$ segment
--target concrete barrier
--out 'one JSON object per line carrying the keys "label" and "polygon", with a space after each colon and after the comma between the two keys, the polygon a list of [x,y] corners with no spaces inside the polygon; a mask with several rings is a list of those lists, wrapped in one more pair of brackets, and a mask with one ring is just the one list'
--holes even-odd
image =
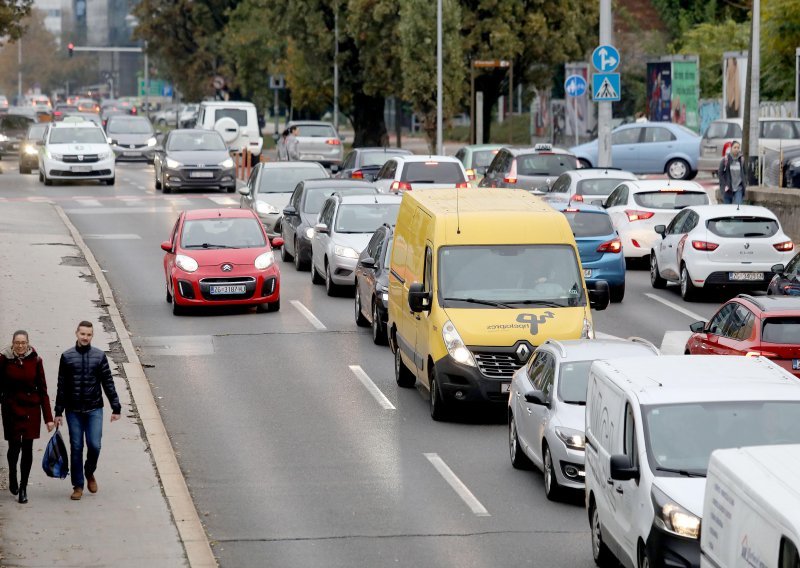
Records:
{"label": "concrete barrier", "polygon": [[800,189],[767,187],[748,187],[745,198],[746,203],[766,207],[775,213],[779,220],[785,233],[796,243],[800,243]]}

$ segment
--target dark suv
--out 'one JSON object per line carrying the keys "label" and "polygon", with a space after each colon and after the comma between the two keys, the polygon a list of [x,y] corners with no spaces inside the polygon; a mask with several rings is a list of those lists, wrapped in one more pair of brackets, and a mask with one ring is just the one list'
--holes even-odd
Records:
{"label": "dark suv", "polygon": [[27,116],[16,114],[8,114],[0,116],[0,157],[10,154],[18,154],[21,141],[25,136],[30,126],[37,122],[32,118]]}
{"label": "dark suv", "polygon": [[566,171],[578,169],[578,160],[574,155],[565,150],[553,147],[549,144],[538,144],[531,148],[505,147],[498,151],[488,168],[485,177],[481,180],[479,187],[522,189],[542,193],[547,192],[554,181]]}

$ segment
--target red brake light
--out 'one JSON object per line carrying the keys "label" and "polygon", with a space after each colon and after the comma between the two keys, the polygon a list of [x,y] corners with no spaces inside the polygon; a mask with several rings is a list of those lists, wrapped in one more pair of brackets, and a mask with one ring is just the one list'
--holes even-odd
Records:
{"label": "red brake light", "polygon": [[137,115],[137,110],[134,106],[132,109],[131,107],[131,114],[135,115],[136,113]]}
{"label": "red brake light", "polygon": [[337,146],[341,144],[341,143],[340,139],[336,138],[330,138],[332,139],[328,139],[324,142],[328,145],[333,145]]}
{"label": "red brake light", "polygon": [[512,162],[510,170],[504,177],[504,183],[515,184],[517,181],[517,163],[515,158]]}
{"label": "red brake light", "polygon": [[62,112],[60,111],[54,111],[54,116],[61,116],[62,114]]}
{"label": "red brake light", "polygon": [[364,178],[362,170],[354,170],[351,175],[352,179],[362,179]]}
{"label": "red brake light", "polygon": [[692,243],[693,248],[700,251],[713,251],[718,248],[719,245],[716,243],[694,240]]}
{"label": "red brake light", "polygon": [[778,354],[772,352],[762,351],[748,351],[746,354],[747,357],[756,357],[761,356],[767,358],[779,358]]}
{"label": "red brake light", "polygon": [[580,211],[579,209],[575,208],[567,208],[563,211],[566,213],[576,213]]}
{"label": "red brake light", "polygon": [[652,218],[654,216],[654,212],[643,211],[637,210],[625,210],[626,215],[631,222],[639,220],[644,220]]}
{"label": "red brake light", "polygon": [[391,190],[396,191],[409,191],[413,189],[410,184],[406,182],[398,181],[394,181],[391,186]]}
{"label": "red brake light", "polygon": [[620,239],[616,238],[611,240],[602,243],[597,249],[597,253],[598,252],[620,253],[622,249],[622,245]]}
{"label": "red brake light", "polygon": [[582,195],[576,194],[570,198],[570,201],[579,202],[584,202],[584,198]]}
{"label": "red brake light", "polygon": [[776,250],[779,251],[784,252],[793,250],[794,246],[793,242],[791,241],[788,241],[784,242],[773,245]]}
{"label": "red brake light", "polygon": [[468,182],[462,182],[456,184],[456,188],[468,188],[469,186]]}

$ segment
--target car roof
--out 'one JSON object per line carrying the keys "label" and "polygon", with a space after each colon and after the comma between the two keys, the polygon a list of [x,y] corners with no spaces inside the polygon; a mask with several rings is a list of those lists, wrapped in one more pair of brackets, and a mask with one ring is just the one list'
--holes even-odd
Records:
{"label": "car roof", "polygon": [[323,126],[329,126],[334,129],[333,123],[326,121],[304,120],[293,120],[288,123],[286,127],[306,125]]}
{"label": "car roof", "polygon": [[502,144],[475,144],[471,145],[466,145],[458,150],[464,149],[472,151],[491,150],[498,150],[504,147]]}
{"label": "car roof", "polygon": [[548,202],[555,210],[562,212],[585,212],[603,214],[608,215],[608,211],[601,207],[589,204],[589,203],[573,201],[571,202],[557,201],[555,202]]}
{"label": "car roof", "polygon": [[50,124],[51,128],[56,128],[56,129],[69,127],[70,128],[100,128],[96,123],[86,120],[79,122],[53,122]]}
{"label": "car roof", "polygon": [[185,219],[188,220],[204,219],[225,218],[255,218],[255,214],[250,209],[238,208],[218,208],[216,209],[198,209],[185,211]]}
{"label": "car roof", "polygon": [[563,148],[556,147],[552,147],[549,149],[543,149],[536,146],[527,146],[523,147],[513,146],[503,146],[502,149],[510,152],[514,157],[529,154],[559,154],[574,155],[570,151]]}
{"label": "car roof", "polygon": [[200,104],[204,106],[219,107],[256,107],[252,102],[244,101],[202,101]]}
{"label": "car roof", "polygon": [[637,398],[641,404],[666,404],[677,403],[764,400],[800,400],[800,381],[771,361],[763,357],[685,355],[661,356],[655,365],[650,357],[620,358],[596,361],[592,367],[593,374],[602,373],[619,388]]}
{"label": "car roof", "polygon": [[352,152],[353,151],[358,153],[369,152],[390,152],[396,153],[402,155],[412,155],[413,153],[409,150],[401,148],[393,147],[361,147],[359,148],[353,148]]}
{"label": "car roof", "polygon": [[570,170],[563,173],[577,180],[609,178],[614,178],[628,180],[638,180],[637,176],[630,171],[613,168],[606,168],[595,167],[591,168],[582,168],[575,170]]}
{"label": "car roof", "polygon": [[723,217],[740,217],[763,216],[773,219],[777,219],[774,213],[765,207],[750,205],[720,204],[692,206],[686,208],[697,212],[703,219]]}
{"label": "car roof", "polygon": [[354,188],[370,188],[375,189],[375,186],[371,182],[342,178],[321,178],[319,179],[312,179],[304,180],[301,182],[305,188],[331,188],[335,189]]}
{"label": "car roof", "polygon": [[334,195],[333,197],[339,200],[341,204],[398,204],[401,202],[402,196],[398,195],[374,194],[370,194],[366,195]]}
{"label": "car roof", "polygon": [[434,155],[415,155],[410,155],[393,157],[393,159],[400,160],[410,163],[431,162],[442,162],[461,163],[458,159],[452,156]]}
{"label": "car roof", "polygon": [[641,338],[632,337],[628,339],[593,339],[571,340],[547,340],[540,347],[547,347],[559,354],[562,361],[580,361],[606,359],[616,357],[641,356],[651,356],[660,355],[658,348],[653,344]]}
{"label": "car roof", "polygon": [[764,313],[789,312],[800,315],[800,297],[786,296],[761,296],[757,297],[746,294],[739,294],[732,300],[743,300],[752,304]]}
{"label": "car roof", "polygon": [[273,162],[261,162],[261,170],[276,169],[317,169],[324,170],[324,167],[320,164],[316,162],[306,161],[277,161]]}
{"label": "car roof", "polygon": [[693,181],[686,181],[665,179],[663,180],[633,180],[624,183],[631,185],[635,193],[642,191],[658,191],[662,190],[669,191],[675,191],[684,190],[705,192],[703,186]]}

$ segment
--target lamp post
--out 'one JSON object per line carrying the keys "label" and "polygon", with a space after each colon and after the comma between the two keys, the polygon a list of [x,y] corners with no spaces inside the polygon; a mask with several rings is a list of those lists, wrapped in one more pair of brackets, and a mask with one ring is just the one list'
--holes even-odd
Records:
{"label": "lamp post", "polygon": [[18,40],[18,90],[17,105],[22,105],[22,55],[22,39],[21,36]]}
{"label": "lamp post", "polygon": [[436,139],[436,153],[440,155],[443,153],[443,99],[442,56],[442,0],[437,0],[437,98]]}

